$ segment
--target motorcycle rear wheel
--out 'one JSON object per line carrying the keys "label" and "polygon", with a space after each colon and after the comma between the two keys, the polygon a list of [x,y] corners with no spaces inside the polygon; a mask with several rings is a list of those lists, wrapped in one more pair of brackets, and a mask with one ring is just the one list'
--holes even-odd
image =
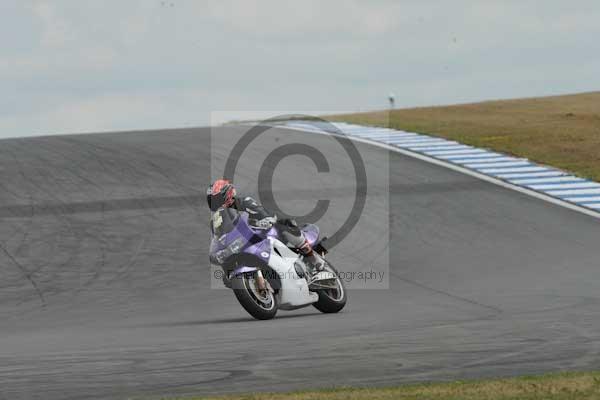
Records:
{"label": "motorcycle rear wheel", "polygon": [[312,304],[316,309],[324,313],[336,313],[340,311],[345,307],[347,300],[347,294],[345,286],[336,269],[327,261],[324,268],[335,275],[336,289],[323,289],[315,291],[319,295],[319,300]]}

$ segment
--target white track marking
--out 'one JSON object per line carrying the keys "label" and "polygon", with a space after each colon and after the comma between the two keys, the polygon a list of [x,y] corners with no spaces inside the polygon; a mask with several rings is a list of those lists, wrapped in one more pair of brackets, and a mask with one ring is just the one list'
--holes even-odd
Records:
{"label": "white track marking", "polygon": [[511,179],[511,182],[517,184],[522,185],[539,184],[551,182],[587,182],[583,179],[570,175],[565,176],[549,177],[544,178],[522,179]]}
{"label": "white track marking", "polygon": [[520,173],[498,174],[496,176],[503,179],[525,178],[544,177],[555,177],[566,176],[567,174],[561,171],[551,170],[552,171],[542,172]]}
{"label": "white track marking", "polygon": [[438,148],[444,148],[460,146],[465,146],[456,142],[450,142],[444,141],[442,142],[437,142],[439,143],[434,142],[422,144],[418,144],[406,146],[404,147],[408,147],[412,149],[417,149]]}
{"label": "white track marking", "polygon": [[505,157],[504,155],[497,153],[492,153],[489,152],[485,153],[476,154],[468,155],[470,154],[464,155],[442,155],[435,157],[453,162],[468,162],[466,161],[474,162],[480,160],[498,157]]}
{"label": "white track marking", "polygon": [[537,190],[541,190],[564,189],[572,189],[595,188],[600,188],[600,184],[594,182],[584,181],[583,182],[571,183],[544,184],[539,184],[527,185],[530,187]]}
{"label": "white track marking", "polygon": [[532,167],[527,167],[505,168],[483,168],[479,170],[483,173],[492,174],[514,173],[523,172],[539,172],[546,171],[549,169],[545,167],[531,166]]}
{"label": "white track marking", "polygon": [[400,139],[405,138],[416,137],[420,137],[422,136],[415,133],[401,133],[379,132],[375,132],[371,133],[367,132],[361,132],[363,133],[358,133],[354,134],[355,136],[368,137],[378,137],[389,138],[398,138]]}
{"label": "white track marking", "polygon": [[564,198],[564,200],[577,202],[580,203],[600,202],[600,196],[595,196],[583,197],[579,196],[581,197],[568,197]]}
{"label": "white track marking", "polygon": [[422,151],[450,150],[457,150],[468,149],[468,147],[464,145],[460,144],[441,144],[431,143],[428,145],[423,145],[401,146],[406,147],[412,150],[424,152]]}
{"label": "white track marking", "polygon": [[560,190],[548,190],[547,193],[551,195],[558,196],[564,196],[583,195],[596,194],[600,194],[600,185],[599,188],[595,189],[582,189]]}
{"label": "white track marking", "polygon": [[530,161],[504,161],[506,162],[488,163],[481,163],[465,164],[467,167],[476,169],[481,168],[495,168],[508,167],[525,166],[530,165]]}
{"label": "white track marking", "polygon": [[411,138],[388,138],[386,141],[389,143],[395,144],[401,146],[416,145],[420,144],[443,143],[445,142],[437,139],[426,138],[420,137],[413,137]]}
{"label": "white track marking", "polygon": [[402,144],[402,147],[413,147],[417,148],[426,147],[437,147],[441,146],[445,147],[452,146],[464,146],[464,144],[462,144],[454,142],[448,142],[444,140],[439,140],[435,141],[429,142],[422,143],[424,142],[420,142],[413,144],[406,145]]}
{"label": "white track marking", "polygon": [[459,163],[465,165],[471,164],[473,163],[482,164],[486,164],[488,165],[494,163],[508,161],[521,161],[523,160],[511,157],[503,157],[499,156],[501,157],[481,158],[471,159],[449,160],[455,163]]}
{"label": "white track marking", "polygon": [[391,142],[404,141],[419,140],[420,136],[415,135],[411,134],[407,134],[407,135],[400,137],[397,135],[387,135],[369,136],[355,135],[353,136],[367,138],[375,140],[383,140]]}
{"label": "white track marking", "polygon": [[485,153],[485,150],[477,149],[470,147],[468,149],[462,150],[458,150],[436,151],[429,151],[425,153],[432,156],[443,155],[456,155],[463,154],[461,155],[468,154],[478,154]]}

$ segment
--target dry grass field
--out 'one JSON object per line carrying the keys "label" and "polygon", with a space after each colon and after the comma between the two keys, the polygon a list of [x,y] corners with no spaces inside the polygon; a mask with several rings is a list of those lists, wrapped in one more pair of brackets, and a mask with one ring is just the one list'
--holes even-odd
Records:
{"label": "dry grass field", "polygon": [[575,400],[600,399],[600,373],[561,373],[540,376],[465,382],[439,383],[411,385],[387,388],[365,388],[359,389],[347,388],[319,391],[313,391],[273,394],[257,394],[192,398],[196,400],[343,400],[414,400],[418,399],[439,400]]}
{"label": "dry grass field", "polygon": [[424,133],[451,139],[475,146],[488,148],[523,157],[570,171],[578,175],[600,181],[600,92],[548,97],[506,100],[447,106],[429,107],[340,115],[326,117],[332,120],[395,128],[413,132]]}

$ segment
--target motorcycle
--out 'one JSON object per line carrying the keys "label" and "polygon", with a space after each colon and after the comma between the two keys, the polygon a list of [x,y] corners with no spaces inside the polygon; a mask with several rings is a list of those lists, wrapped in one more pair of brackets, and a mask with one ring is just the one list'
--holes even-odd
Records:
{"label": "motorcycle", "polygon": [[[280,240],[276,226],[265,229],[253,228],[248,222],[248,214],[231,208],[221,208],[212,214],[212,235],[209,253],[210,262],[222,268],[224,285],[232,290],[241,306],[253,317],[262,321],[274,318],[278,310],[293,310],[312,305],[322,313],[336,313],[343,309],[347,300],[347,294],[343,282],[335,268],[325,260],[323,268],[315,272],[304,260],[303,255],[297,250],[287,246]],[[327,252],[325,245],[326,238],[321,239],[319,228],[312,224],[305,224],[299,227],[315,251],[323,257]]]}

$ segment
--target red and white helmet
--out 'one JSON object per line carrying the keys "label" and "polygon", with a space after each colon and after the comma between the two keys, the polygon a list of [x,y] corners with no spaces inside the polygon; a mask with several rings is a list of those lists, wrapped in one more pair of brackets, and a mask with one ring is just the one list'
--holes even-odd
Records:
{"label": "red and white helmet", "polygon": [[222,207],[230,207],[234,204],[236,192],[236,190],[232,183],[228,180],[224,179],[219,179],[212,183],[207,190],[207,202],[209,207],[212,211],[216,211]]}

